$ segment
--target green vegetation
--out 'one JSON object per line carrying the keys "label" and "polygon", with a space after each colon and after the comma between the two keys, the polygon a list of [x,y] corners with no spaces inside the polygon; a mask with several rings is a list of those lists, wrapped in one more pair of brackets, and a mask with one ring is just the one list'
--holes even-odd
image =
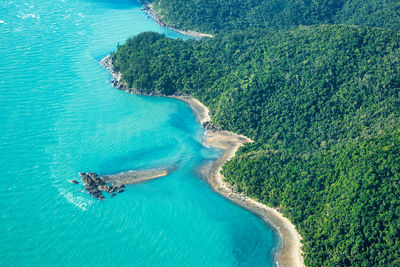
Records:
{"label": "green vegetation", "polygon": [[243,146],[233,159],[224,166],[223,173],[227,180],[241,191],[271,206],[278,207],[296,226],[303,238],[305,262],[311,266],[367,266],[400,264],[400,45],[400,33],[395,31],[351,26],[325,26],[303,26],[286,32],[270,32],[263,30],[230,33],[209,39],[184,41],[171,39],[155,33],[144,33],[128,40],[113,56],[113,63],[129,86],[147,91],[171,94],[178,92],[193,95],[209,107],[215,124],[221,127],[250,137],[256,142]]}
{"label": "green vegetation", "polygon": [[400,234],[400,165],[400,135],[397,130],[395,134],[384,134],[358,141],[336,146],[307,155],[293,155],[284,151],[267,148],[246,147],[239,152],[234,159],[224,166],[224,175],[241,190],[271,206],[281,206],[284,214],[296,225],[303,237],[305,262],[309,266],[399,266],[400,252],[399,238]]}
{"label": "green vegetation", "polygon": [[267,28],[276,29],[283,29],[298,25],[331,24],[352,24],[366,26],[384,27],[394,29],[400,29],[400,2],[396,0],[306,0],[301,1],[295,0],[228,0],[176,0],[172,1],[168,0],[151,0],[155,10],[161,14],[167,23],[180,27],[210,33],[218,33],[224,31]]}
{"label": "green vegetation", "polygon": [[[113,62],[129,86],[146,91],[164,94],[185,93],[196,97],[209,107],[214,123],[222,128],[246,135],[256,141],[239,149],[235,157],[224,166],[222,171],[227,180],[240,191],[270,206],[278,207],[296,226],[303,238],[305,263],[310,266],[368,266],[400,264],[400,35],[400,2],[394,0],[380,1],[373,0],[305,1],[283,0],[175,1],[153,0],[153,5],[168,23],[184,28],[219,34],[213,39],[183,41],[170,39],[155,33],[144,33],[127,41],[113,56]],[[301,26],[299,25],[330,24],[336,23],[383,27],[391,30],[353,26]]]}

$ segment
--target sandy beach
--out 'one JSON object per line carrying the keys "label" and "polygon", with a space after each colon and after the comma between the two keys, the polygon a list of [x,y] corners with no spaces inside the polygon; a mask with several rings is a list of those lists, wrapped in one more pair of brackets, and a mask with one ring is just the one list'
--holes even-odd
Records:
{"label": "sandy beach", "polygon": [[[239,194],[232,189],[229,184],[225,182],[221,173],[221,169],[225,162],[232,158],[239,147],[245,143],[253,141],[245,136],[222,130],[207,130],[204,145],[217,148],[222,150],[221,156],[211,165],[204,166],[199,172],[215,191],[235,203],[253,212],[261,217],[273,226],[280,235],[282,242],[281,248],[279,249],[277,259],[279,266],[291,266],[295,267],[304,265],[301,248],[302,247],[301,238],[294,225],[278,211],[246,196],[242,194]],[[157,94],[150,94],[131,88],[126,87],[125,83],[121,79],[121,75],[113,70],[112,64],[110,55],[101,60],[101,64],[109,70],[116,82],[114,86],[119,89],[134,94],[174,98],[186,102],[192,109],[200,125],[211,120],[210,114],[208,108],[195,98],[183,95],[178,95],[168,96]]]}
{"label": "sandy beach", "polygon": [[[280,266],[304,266],[304,262],[301,253],[301,237],[293,224],[278,211],[274,209],[234,191],[228,183],[224,182],[224,178],[221,173],[221,169],[225,162],[232,158],[239,147],[245,143],[252,142],[249,138],[226,131],[207,131],[205,141],[205,145],[218,148],[222,150],[222,155],[211,166],[207,166],[207,172],[199,172],[204,174],[208,172],[206,179],[215,191],[237,204],[257,214],[270,223],[278,232],[282,240],[282,246],[279,251],[277,260]],[[198,121],[202,124],[210,119],[209,111],[203,104],[196,99],[186,96],[174,96],[173,98],[179,99],[189,104],[195,114]]]}

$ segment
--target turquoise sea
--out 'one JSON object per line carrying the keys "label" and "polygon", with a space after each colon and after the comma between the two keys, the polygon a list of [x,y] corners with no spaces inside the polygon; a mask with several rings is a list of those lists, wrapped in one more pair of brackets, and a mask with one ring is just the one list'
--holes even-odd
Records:
{"label": "turquoise sea", "polygon": [[[0,266],[274,266],[274,255],[280,239],[269,225],[255,215],[233,204],[214,192],[196,173],[198,166],[218,157],[219,151],[202,146],[203,131],[188,106],[178,100],[130,95],[112,88],[108,71],[99,64],[100,59],[115,49],[118,42],[122,44],[128,37],[144,31],[158,31],[176,38],[185,37],[156,25],[141,9],[139,2],[124,0],[2,0],[0,4],[0,197]],[[82,191],[84,186],[71,184],[68,180],[79,179],[77,172],[90,170],[104,175],[134,169],[172,167],[176,170],[167,177],[136,185],[128,186],[127,191],[105,201],[99,201]]]}

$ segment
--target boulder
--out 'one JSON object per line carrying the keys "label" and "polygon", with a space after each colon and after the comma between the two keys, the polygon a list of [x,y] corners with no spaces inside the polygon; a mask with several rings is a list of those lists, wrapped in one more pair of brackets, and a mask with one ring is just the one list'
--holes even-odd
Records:
{"label": "boulder", "polygon": [[[111,194],[112,197],[116,195],[112,192],[116,192],[120,193],[124,191],[125,186],[123,185],[115,186],[107,184],[106,180],[107,176],[103,177],[97,175],[99,174],[89,172],[87,173],[80,172],[79,174],[81,177],[85,187],[85,190],[95,198],[100,199],[98,200],[103,200],[105,199],[102,193],[102,191],[106,192]],[[77,184],[78,182],[74,180],[71,181],[75,181]]]}

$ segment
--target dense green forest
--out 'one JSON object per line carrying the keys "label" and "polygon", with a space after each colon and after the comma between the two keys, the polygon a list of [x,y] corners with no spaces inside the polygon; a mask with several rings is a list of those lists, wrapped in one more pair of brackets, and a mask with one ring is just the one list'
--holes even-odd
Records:
{"label": "dense green forest", "polygon": [[157,12],[159,12],[167,23],[186,29],[195,30],[208,33],[218,33],[224,31],[264,28],[279,29],[283,29],[298,25],[331,24],[351,24],[365,26],[383,27],[394,29],[400,29],[400,1],[396,0],[304,0],[266,0],[176,0],[172,1],[168,0],[152,0],[151,2]]}
{"label": "dense green forest", "polygon": [[156,33],[144,33],[130,39],[113,54],[113,63],[129,86],[147,91],[166,94],[183,93],[193,95],[210,108],[213,122],[222,128],[246,135],[256,141],[239,149],[235,157],[222,168],[228,182],[236,185],[238,189],[268,205],[278,207],[296,226],[303,238],[305,263],[310,266],[351,266],[400,265],[400,50],[400,32],[374,28],[323,25],[319,26],[302,26],[292,30],[277,32],[262,30],[235,32],[201,40],[170,39]]}

